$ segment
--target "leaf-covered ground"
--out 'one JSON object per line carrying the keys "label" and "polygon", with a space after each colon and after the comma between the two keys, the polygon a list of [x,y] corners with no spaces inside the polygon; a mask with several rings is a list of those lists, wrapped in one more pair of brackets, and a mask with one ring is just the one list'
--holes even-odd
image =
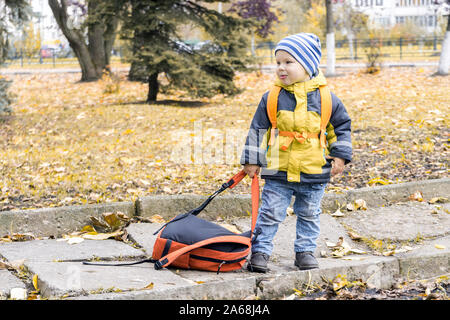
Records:
{"label": "leaf-covered ground", "polygon": [[386,289],[375,288],[360,280],[352,281],[348,281],[345,275],[338,275],[332,280],[321,285],[313,284],[304,285],[299,289],[295,289],[295,293],[288,298],[294,300],[449,300],[450,288],[449,278],[445,275],[435,278],[423,280],[409,280],[399,281],[390,288]]}
{"label": "leaf-covered ground", "polygon": [[[116,201],[130,201],[139,197],[157,194],[209,194],[240,170],[239,159],[242,146],[254,112],[261,96],[268,88],[273,79],[272,74],[238,74],[235,81],[244,92],[234,97],[217,96],[211,99],[192,100],[181,92],[167,92],[159,96],[160,102],[156,104],[146,104],[147,85],[126,80],[126,74],[120,75],[120,80],[105,79],[95,83],[79,83],[79,74],[43,74],[8,76],[14,81],[11,91],[17,95],[13,115],[0,117],[0,211],[8,210]],[[352,118],[354,159],[342,175],[334,178],[328,188],[328,192],[392,183],[449,177],[450,130],[449,125],[450,77],[432,77],[434,70],[418,68],[392,68],[382,70],[378,75],[369,75],[357,70],[343,72],[341,76],[328,79],[331,89],[341,98]],[[238,187],[227,192],[248,193],[250,180],[246,178]]]}

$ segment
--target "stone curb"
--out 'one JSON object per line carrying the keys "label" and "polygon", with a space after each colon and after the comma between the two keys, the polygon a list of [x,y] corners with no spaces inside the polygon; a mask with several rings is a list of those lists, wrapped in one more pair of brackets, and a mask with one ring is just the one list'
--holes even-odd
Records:
{"label": "stone curb", "polygon": [[[157,195],[139,198],[136,202],[119,202],[90,205],[35,209],[29,210],[19,210],[0,212],[0,236],[15,233],[30,233],[37,237],[43,237],[52,236],[59,237],[63,234],[75,231],[90,223],[90,216],[100,217],[102,213],[120,211],[131,217],[135,216],[150,217],[157,214],[166,219],[170,219],[178,214],[186,212],[200,205],[208,197],[196,195]],[[378,207],[397,202],[407,201],[410,195],[418,191],[422,192],[424,200],[428,200],[432,197],[448,197],[450,188],[450,178],[437,179],[380,186],[368,187],[346,191],[342,193],[326,193],[322,202],[322,208],[324,212],[333,212],[338,208],[357,199],[364,199],[369,207]],[[202,213],[204,218],[215,219],[219,216],[223,218],[242,216],[248,216],[251,211],[251,195],[228,194],[215,198]]]}
{"label": "stone curb", "polygon": [[404,202],[409,200],[410,195],[418,191],[422,193],[424,201],[429,200],[433,197],[448,197],[450,188],[450,178],[443,178],[439,179],[427,180],[396,184],[392,184],[383,186],[367,187],[347,191],[342,194],[325,194],[322,204],[323,210],[333,211],[338,208],[338,204],[341,207],[347,203],[351,203],[357,199],[364,199],[369,207],[379,207],[398,202]]}
{"label": "stone curb", "polygon": [[94,216],[98,218],[105,212],[115,212],[119,211],[131,216],[135,216],[135,204],[132,202],[118,202],[114,203],[110,203],[79,206],[71,206],[51,208],[46,208],[27,210],[23,210],[0,212],[0,236],[16,233],[30,233],[36,237],[42,237],[53,236],[57,237],[77,230],[90,223],[90,217]]}
{"label": "stone curb", "polygon": [[169,289],[158,289],[137,291],[133,291],[118,293],[107,293],[83,296],[69,297],[68,300],[226,300],[243,298],[255,295],[257,279],[255,276],[250,276],[246,275],[245,277],[223,281],[218,281],[207,283],[187,285]]}
{"label": "stone curb", "polygon": [[[289,271],[273,274],[251,276],[247,274],[237,278],[182,286],[176,288],[135,291],[116,293],[93,294],[84,296],[77,296],[66,298],[72,300],[174,300],[183,299],[190,300],[209,299],[213,300],[242,299],[246,297],[256,297],[262,300],[279,299],[293,294],[296,289],[300,290],[303,286],[323,283],[325,280],[330,281],[340,274],[346,277],[347,281],[361,281],[379,289],[388,289],[401,280],[422,279],[428,279],[447,274],[450,257],[450,250],[447,249],[438,254],[429,255],[429,259],[424,259],[423,254],[385,257],[367,256],[364,260],[356,261],[347,261],[340,259],[329,259],[327,263],[320,262],[321,268],[308,271]],[[423,272],[426,263],[427,271]]]}

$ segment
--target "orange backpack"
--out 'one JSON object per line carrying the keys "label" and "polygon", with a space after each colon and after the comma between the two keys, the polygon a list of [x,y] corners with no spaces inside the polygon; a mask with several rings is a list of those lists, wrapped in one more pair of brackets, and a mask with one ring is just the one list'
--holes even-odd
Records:
{"label": "orange backpack", "polygon": [[225,183],[203,203],[197,208],[177,216],[168,222],[155,232],[158,236],[154,244],[152,258],[129,263],[109,264],[82,262],[88,265],[119,266],[132,265],[147,262],[152,262],[157,270],[171,266],[184,269],[193,269],[211,271],[230,271],[242,268],[251,249],[252,241],[258,213],[259,201],[259,181],[257,175],[253,176],[251,187],[252,212],[251,217],[251,230],[238,234],[212,222],[196,217],[215,197],[226,189],[235,187],[247,174],[242,170]]}
{"label": "orange backpack", "polygon": [[[326,147],[326,128],[331,116],[332,108],[332,104],[331,93],[327,85],[321,85],[319,87],[321,99],[321,117],[320,132],[318,133],[305,132],[299,133],[301,132],[280,131],[277,133],[281,136],[286,136],[290,138],[287,143],[280,147],[285,152],[294,139],[301,143],[303,143],[308,138],[320,139],[320,145],[324,150]],[[272,126],[268,145],[272,146],[275,140],[275,133],[277,130],[277,111],[278,97],[281,87],[277,86],[273,86],[269,93],[267,103],[267,113]]]}
{"label": "orange backpack", "polygon": [[229,188],[234,188],[247,174],[242,170],[225,183],[200,206],[190,212],[179,215],[170,221],[154,234],[159,233],[154,245],[152,257],[155,261],[155,269],[171,266],[179,268],[213,271],[230,271],[242,268],[251,249],[252,240],[258,212],[259,202],[259,182],[256,174],[253,178],[251,188],[252,209],[251,230],[238,234],[212,222],[196,217],[216,195]]}

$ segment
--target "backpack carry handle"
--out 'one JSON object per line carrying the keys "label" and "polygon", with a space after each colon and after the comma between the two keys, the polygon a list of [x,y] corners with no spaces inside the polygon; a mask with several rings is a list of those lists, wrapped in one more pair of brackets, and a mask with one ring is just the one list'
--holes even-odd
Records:
{"label": "backpack carry handle", "polygon": [[242,169],[239,173],[234,176],[229,180],[226,183],[222,184],[221,188],[208,197],[208,199],[201,205],[197,208],[190,211],[189,213],[194,215],[198,215],[216,196],[225,190],[229,188],[231,189],[239,183],[246,175],[246,173]]}
{"label": "backpack carry handle", "polygon": [[241,171],[231,178],[226,184],[228,184],[227,188],[233,189],[231,188],[233,188],[247,175],[244,170],[241,170]]}
{"label": "backpack carry handle", "polygon": [[[222,184],[221,188],[208,197],[200,206],[186,213],[179,215],[166,223],[153,233],[155,235],[159,232],[166,226],[170,223],[182,219],[191,214],[196,216],[219,194],[228,188],[232,189],[247,175],[244,170],[241,170],[224,184]],[[252,183],[252,221],[255,220],[255,224],[256,222],[257,212],[259,204],[259,185],[258,176],[254,175]],[[252,222],[252,231],[254,226]]]}
{"label": "backpack carry handle", "polygon": [[[199,207],[189,212],[188,214],[198,215],[209,203],[213,199],[219,194],[228,188],[232,189],[247,175],[244,170],[242,170],[234,176],[232,178],[222,185],[222,187],[213,194]],[[252,179],[251,190],[252,212],[252,226],[251,230],[253,235],[253,233],[258,213],[259,203],[259,183],[258,176],[255,174]]]}

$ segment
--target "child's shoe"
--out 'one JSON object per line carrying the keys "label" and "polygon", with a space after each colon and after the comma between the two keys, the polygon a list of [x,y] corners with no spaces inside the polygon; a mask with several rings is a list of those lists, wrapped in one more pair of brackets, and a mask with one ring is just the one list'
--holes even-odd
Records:
{"label": "child's shoe", "polygon": [[296,252],[296,257],[295,262],[294,264],[301,270],[307,270],[312,269],[319,268],[319,265],[312,252]]}
{"label": "child's shoe", "polygon": [[251,255],[251,258],[247,266],[247,269],[252,272],[255,272],[266,273],[268,269],[267,266],[269,258],[269,255],[260,252],[256,252]]}

